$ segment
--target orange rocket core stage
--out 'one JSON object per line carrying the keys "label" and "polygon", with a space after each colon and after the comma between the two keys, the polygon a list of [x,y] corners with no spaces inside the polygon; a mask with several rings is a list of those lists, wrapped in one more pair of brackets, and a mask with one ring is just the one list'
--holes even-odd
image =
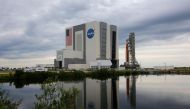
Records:
{"label": "orange rocket core stage", "polygon": [[129,63],[129,54],[128,45],[129,45],[127,41],[126,44],[126,63]]}

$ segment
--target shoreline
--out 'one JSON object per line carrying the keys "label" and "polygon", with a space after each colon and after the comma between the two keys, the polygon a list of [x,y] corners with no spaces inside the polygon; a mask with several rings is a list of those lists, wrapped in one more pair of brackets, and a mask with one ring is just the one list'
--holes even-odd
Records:
{"label": "shoreline", "polygon": [[147,71],[129,70],[123,70],[105,69],[99,69],[101,70],[84,71],[76,70],[58,71],[60,72],[55,71],[43,72],[24,72],[21,70],[17,70],[14,72],[12,71],[5,73],[6,72],[2,73],[0,71],[0,83],[4,83],[7,82],[12,83],[16,86],[14,87],[20,88],[26,85],[34,83],[42,83],[46,81],[47,79],[51,79],[53,81],[80,81],[86,79],[84,78],[88,78],[100,80],[106,80],[112,78],[117,78],[121,76],[127,76],[136,75],[134,76],[143,75],[166,75],[164,74],[173,75],[190,75],[190,72],[180,72],[162,71],[157,71],[153,72]]}

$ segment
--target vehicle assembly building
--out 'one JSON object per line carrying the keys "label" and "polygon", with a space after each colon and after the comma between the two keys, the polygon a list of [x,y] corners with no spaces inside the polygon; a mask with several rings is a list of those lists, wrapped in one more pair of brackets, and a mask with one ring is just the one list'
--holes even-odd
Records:
{"label": "vehicle assembly building", "polygon": [[55,67],[60,68],[68,68],[72,69],[81,68],[87,69],[85,68],[110,68],[108,67],[116,68],[119,66],[118,49],[118,35],[117,26],[113,25],[108,25],[107,23],[94,21],[93,22],[89,22],[84,24],[78,25],[72,27],[66,28],[66,48],[61,50],[57,50],[57,54],[56,58],[54,62]]}

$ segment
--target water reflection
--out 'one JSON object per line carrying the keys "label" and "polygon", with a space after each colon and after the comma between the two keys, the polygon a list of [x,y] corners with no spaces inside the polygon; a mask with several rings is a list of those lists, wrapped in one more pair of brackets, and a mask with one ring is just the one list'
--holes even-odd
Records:
{"label": "water reflection", "polygon": [[76,107],[75,101],[76,97],[77,93],[78,95],[78,90],[75,88],[71,88],[68,90],[67,91],[65,90],[53,83],[48,83],[50,84],[44,84],[42,85],[42,89],[43,93],[39,95],[36,95],[37,101],[35,103],[35,109],[75,109]]}
{"label": "water reflection", "polygon": [[0,87],[0,109],[17,109],[18,106],[21,102],[21,100],[15,101],[10,98],[8,93],[4,90],[3,91]]}
{"label": "water reflection", "polygon": [[58,82],[54,83],[42,84],[42,93],[36,96],[37,100],[35,103],[35,109],[47,108],[51,109],[52,108],[73,109],[118,109],[119,105],[118,104],[118,95],[119,85],[118,78],[112,78],[114,79],[104,80],[103,81],[99,80],[85,79],[84,81],[78,82],[77,83],[73,82],[66,83],[64,82]]}
{"label": "water reflection", "polygon": [[127,98],[129,99],[131,109],[136,109],[136,78],[138,77],[134,76],[130,76],[132,77],[126,77],[126,89],[127,93],[126,91]]}
{"label": "water reflection", "polygon": [[[86,78],[86,79],[82,81],[64,82],[58,81],[60,82],[55,82],[47,81],[47,83],[41,84],[41,91],[38,93],[32,94],[36,96],[36,100],[35,98],[32,104],[32,101],[31,103],[33,107],[29,107],[32,109],[32,108],[37,109],[43,109],[47,108],[52,109],[50,108],[75,109],[118,109],[120,108],[119,103],[119,78],[114,78],[106,80],[98,80]],[[130,100],[131,105],[132,109],[136,107],[136,77],[126,77],[127,98]],[[20,94],[23,98],[23,100],[27,100],[29,98],[25,98],[24,93],[26,92],[20,92]]]}
{"label": "water reflection", "polygon": [[[52,89],[48,95],[48,92],[43,90],[50,90],[51,88],[42,88],[43,84],[31,84],[22,88],[17,89],[13,86],[9,86],[7,83],[2,85],[2,89],[3,89],[9,92],[10,98],[14,98],[16,101],[18,98],[22,98],[22,104],[17,108],[22,109],[32,109],[36,107],[36,104],[41,104],[42,98],[40,101],[40,97],[49,95],[53,95],[57,96],[56,101],[53,100],[55,97],[48,98],[53,106],[59,106],[64,109],[63,107],[66,106],[67,109],[160,109],[164,108],[171,109],[189,109],[190,107],[189,100],[190,102],[190,93],[189,95],[190,89],[189,85],[190,83],[190,76],[172,76],[168,75],[166,80],[164,76],[158,76],[150,75],[148,76],[131,76],[116,78],[105,80],[98,80],[87,78],[81,81],[70,81],[66,82],[64,81],[54,82],[50,82],[52,88]],[[77,91],[73,91],[73,88],[77,89]],[[50,107],[47,103],[45,106]],[[39,95],[36,98],[35,95]],[[49,100],[45,100],[46,102]]]}
{"label": "water reflection", "polygon": [[112,79],[104,80],[102,81],[98,80],[86,79],[85,82],[85,107],[86,105],[85,109],[118,109],[118,97],[119,83],[118,78],[114,78]]}

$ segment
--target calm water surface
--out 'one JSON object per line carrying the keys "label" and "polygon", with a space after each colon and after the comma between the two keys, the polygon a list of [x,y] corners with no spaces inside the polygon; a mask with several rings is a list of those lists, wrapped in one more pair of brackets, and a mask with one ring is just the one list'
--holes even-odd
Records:
{"label": "calm water surface", "polygon": [[[122,77],[105,80],[104,81],[88,79],[88,78],[83,81],[67,82],[57,82],[53,85],[57,85],[63,89],[67,90],[74,87],[80,90],[76,97],[74,105],[76,109],[190,109],[190,75],[163,75],[159,76],[153,75],[148,76],[138,76]],[[0,83],[0,88],[8,93],[10,98],[17,100],[22,99],[20,106],[19,104],[19,109],[30,109],[34,108],[34,104],[37,100],[35,95],[39,95],[43,93],[41,89],[41,84],[32,84],[25,86],[21,88],[15,88],[15,86],[8,83]]]}

